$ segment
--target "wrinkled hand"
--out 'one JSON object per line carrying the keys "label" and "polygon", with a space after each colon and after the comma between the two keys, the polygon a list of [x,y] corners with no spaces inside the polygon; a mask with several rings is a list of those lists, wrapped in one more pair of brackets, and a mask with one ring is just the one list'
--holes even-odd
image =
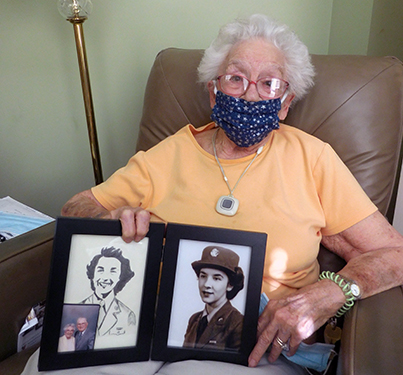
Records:
{"label": "wrinkled hand", "polygon": [[114,210],[110,212],[110,218],[120,220],[122,227],[122,236],[123,240],[127,243],[134,241],[138,242],[144,238],[147,234],[149,229],[150,217],[150,213],[142,208],[136,207],[136,208],[125,206]]}
{"label": "wrinkled hand", "polygon": [[63,207],[61,213],[63,216],[78,217],[87,217],[120,220],[122,227],[122,237],[125,242],[129,243],[133,240],[137,242],[143,239],[148,234],[150,219],[150,213],[139,207],[123,206],[109,212],[96,198],[90,189],[81,192],[72,197]]}
{"label": "wrinkled hand", "polygon": [[282,347],[276,340],[277,336],[283,343],[288,343],[289,349],[287,355],[291,356],[295,354],[300,343],[309,337],[331,317],[335,314],[345,301],[344,295],[340,288],[333,282],[329,280],[324,280],[302,288],[292,295],[279,300],[270,300],[259,319],[258,326],[258,341],[249,357],[249,366],[254,368],[272,343],[268,359],[270,362],[274,362],[282,352]]}

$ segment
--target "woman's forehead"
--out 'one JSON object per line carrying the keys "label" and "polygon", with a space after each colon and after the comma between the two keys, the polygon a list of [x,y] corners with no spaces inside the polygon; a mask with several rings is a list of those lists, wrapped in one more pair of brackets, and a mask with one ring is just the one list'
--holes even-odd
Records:
{"label": "woman's forehead", "polygon": [[98,262],[97,266],[115,266],[113,267],[119,266],[120,268],[120,262],[117,258],[113,257],[101,257]]}
{"label": "woman's forehead", "polygon": [[220,270],[213,268],[203,268],[205,267],[201,268],[200,273],[204,273],[210,275],[214,275],[227,276],[226,273]]}
{"label": "woman's forehead", "polygon": [[223,64],[224,70],[235,68],[248,72],[258,73],[262,73],[266,72],[271,74],[276,73],[284,74],[285,58],[282,52],[278,48],[268,41],[261,39],[254,39],[250,40],[244,41],[238,43],[229,51],[228,55]]}

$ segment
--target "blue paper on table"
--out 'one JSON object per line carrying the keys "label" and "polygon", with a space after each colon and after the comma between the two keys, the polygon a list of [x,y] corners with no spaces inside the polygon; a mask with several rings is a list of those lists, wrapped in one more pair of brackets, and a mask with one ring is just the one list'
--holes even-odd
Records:
{"label": "blue paper on table", "polygon": [[36,218],[27,216],[11,214],[0,211],[0,237],[3,242],[8,239],[24,233],[39,227],[54,220],[51,218]]}

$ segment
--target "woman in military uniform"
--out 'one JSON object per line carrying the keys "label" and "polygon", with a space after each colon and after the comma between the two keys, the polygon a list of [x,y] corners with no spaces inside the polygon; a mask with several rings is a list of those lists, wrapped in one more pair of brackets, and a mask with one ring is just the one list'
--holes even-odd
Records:
{"label": "woman in military uniform", "polygon": [[198,278],[198,283],[200,296],[205,305],[204,309],[192,315],[189,320],[183,346],[185,347],[230,350],[239,350],[241,342],[242,329],[243,323],[243,316],[230,302],[244,286],[244,275],[242,269],[238,267],[239,257],[235,252],[226,248],[217,246],[208,246],[203,250],[201,259],[192,263],[192,266]]}

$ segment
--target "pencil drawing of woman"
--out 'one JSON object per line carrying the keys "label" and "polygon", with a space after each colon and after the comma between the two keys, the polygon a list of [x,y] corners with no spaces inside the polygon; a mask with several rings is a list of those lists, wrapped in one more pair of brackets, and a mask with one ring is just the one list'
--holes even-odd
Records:
{"label": "pencil drawing of woman", "polygon": [[97,335],[101,336],[110,335],[122,335],[135,332],[136,318],[134,312],[121,301],[116,296],[135,275],[130,266],[130,261],[122,255],[122,251],[112,246],[102,248],[100,254],[94,256],[87,266],[87,274],[93,293],[81,302],[84,304],[98,304],[101,306],[99,314],[97,330]]}

